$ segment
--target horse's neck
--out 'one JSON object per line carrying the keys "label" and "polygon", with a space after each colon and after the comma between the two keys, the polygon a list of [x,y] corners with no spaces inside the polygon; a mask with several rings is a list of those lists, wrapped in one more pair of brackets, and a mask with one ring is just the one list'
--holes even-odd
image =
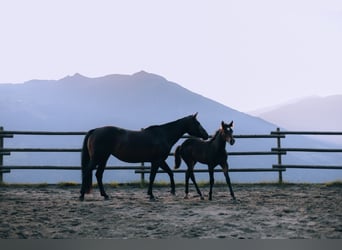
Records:
{"label": "horse's neck", "polygon": [[163,127],[166,132],[166,134],[165,132],[168,141],[171,146],[175,144],[186,132],[186,122],[184,119],[180,119],[160,126]]}
{"label": "horse's neck", "polygon": [[224,149],[225,149],[226,143],[227,142],[223,139],[219,133],[220,132],[217,132],[214,137],[212,141],[211,140],[211,145],[217,149],[217,150]]}

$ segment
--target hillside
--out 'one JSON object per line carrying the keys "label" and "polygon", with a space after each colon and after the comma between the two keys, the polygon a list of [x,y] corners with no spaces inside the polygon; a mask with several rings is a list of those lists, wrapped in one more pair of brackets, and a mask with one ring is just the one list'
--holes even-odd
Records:
{"label": "hillside", "polygon": [[[139,130],[150,125],[161,124],[198,112],[198,119],[211,135],[219,128],[222,119],[227,122],[234,119],[234,134],[253,134],[268,133],[276,129],[276,125],[259,118],[238,111],[190,91],[160,76],[142,71],[131,75],[111,75],[95,78],[90,78],[77,74],[57,80],[33,80],[20,84],[0,84],[0,125],[7,130],[74,131],[87,131],[93,128],[108,125],[112,125],[134,130]],[[78,154],[70,153],[46,153],[42,154],[28,153],[14,153],[9,157],[4,158],[5,164],[22,165],[45,165],[49,164],[68,165],[80,165],[80,159]],[[57,147],[80,148],[84,136],[69,137],[22,136],[5,140],[5,147]],[[5,180],[11,182],[39,182],[80,181],[80,173],[76,171],[13,171],[5,176]],[[244,151],[248,150],[257,151],[269,150],[275,146],[275,140],[266,139],[262,140],[248,139],[240,139],[233,147],[227,146],[227,151]],[[231,167],[270,167],[276,161],[276,157],[256,156],[254,157],[230,157],[229,162]],[[277,175],[273,173],[243,173],[232,173],[232,180],[246,182],[276,179]],[[306,162],[310,164],[322,162],[326,164],[336,161],[335,157],[319,156],[313,159],[309,156],[288,156],[284,162]],[[131,171],[111,171],[105,174],[105,181],[128,181],[138,177]],[[320,146],[319,142],[302,137],[287,140],[298,147],[310,145]],[[115,158],[111,157],[109,164],[119,164]],[[173,166],[173,158],[169,160],[169,166]],[[307,181],[317,181],[317,176]],[[306,178],[305,174],[294,178]],[[207,175],[203,174],[201,178],[208,179]],[[290,180],[292,175],[287,171]],[[182,180],[183,176],[177,176]],[[332,172],[326,176],[331,176]],[[156,178],[166,178],[160,176]]]}
{"label": "hillside", "polygon": [[[342,131],[342,118],[341,114],[342,100],[342,95],[332,95],[334,96],[321,97],[317,96],[305,98],[289,104],[282,105],[272,108],[267,111],[256,111],[250,114],[255,115],[265,120],[278,125],[288,130],[298,130],[303,131],[307,130],[318,131],[316,130],[325,131]],[[321,137],[326,141],[338,143],[342,145],[342,136],[337,136],[331,137]]]}
{"label": "hillside", "polygon": [[96,78],[88,78],[78,74],[54,81],[33,80],[22,84],[0,84],[0,106],[1,112],[0,125],[10,129],[27,129],[87,130],[94,127],[106,125],[115,125],[135,129],[139,129],[154,124],[158,124],[177,119],[195,112],[199,112],[199,119],[209,131],[216,130],[221,120],[228,121],[234,119],[236,125],[237,132],[246,133],[252,129],[248,124],[253,123],[253,133],[264,132],[274,129],[274,125],[234,110],[190,91],[157,75],[147,73],[143,71],[132,75],[112,75]]}

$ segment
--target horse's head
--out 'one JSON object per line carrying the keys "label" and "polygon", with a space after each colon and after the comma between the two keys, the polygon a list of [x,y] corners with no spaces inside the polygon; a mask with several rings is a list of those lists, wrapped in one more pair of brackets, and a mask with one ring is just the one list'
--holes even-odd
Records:
{"label": "horse's head", "polygon": [[186,131],[189,135],[199,137],[205,140],[208,139],[209,136],[207,132],[202,126],[199,122],[196,117],[197,117],[197,113],[194,114],[189,117],[189,122],[187,127],[187,131]]}
{"label": "horse's head", "polygon": [[233,136],[233,131],[232,129],[233,125],[233,121],[232,121],[228,124],[224,123],[224,121],[221,122],[221,127],[220,132],[221,130],[221,135],[223,136],[224,140],[231,144],[229,145],[234,145],[235,141],[234,137]]}

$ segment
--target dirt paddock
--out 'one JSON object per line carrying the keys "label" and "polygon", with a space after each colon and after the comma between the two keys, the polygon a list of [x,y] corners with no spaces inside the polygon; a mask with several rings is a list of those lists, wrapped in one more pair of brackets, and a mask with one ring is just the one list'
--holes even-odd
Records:
{"label": "dirt paddock", "polygon": [[158,199],[154,202],[149,201],[145,189],[137,186],[106,186],[107,193],[111,196],[110,200],[104,201],[96,188],[82,203],[78,200],[79,186],[68,187],[55,185],[35,186],[28,186],[8,185],[0,186],[0,239],[16,239],[20,238],[39,239],[61,238],[66,239],[97,239],[101,238],[118,239],[164,239],[185,238],[189,239],[204,238],[250,239],[279,238],[291,239],[296,238],[335,238],[342,239],[342,185],[304,184],[280,185],[264,184],[235,184],[233,186],[237,199],[236,203],[231,200],[226,186],[214,186],[213,201],[207,201],[208,186],[201,187],[206,199],[202,201],[195,194],[194,187],[190,188],[190,199],[184,199],[184,186],[176,186],[176,196],[172,196],[169,192],[169,187],[155,187],[154,192]]}

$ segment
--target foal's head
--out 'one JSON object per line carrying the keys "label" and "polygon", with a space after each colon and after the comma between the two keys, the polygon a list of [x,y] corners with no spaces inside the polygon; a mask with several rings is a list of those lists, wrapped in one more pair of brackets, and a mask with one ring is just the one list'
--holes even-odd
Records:
{"label": "foal's head", "polygon": [[224,121],[221,122],[221,127],[219,131],[221,137],[231,145],[234,145],[235,141],[234,137],[233,136],[233,131],[232,129],[233,125],[233,121],[232,121],[228,124],[224,123]]}

